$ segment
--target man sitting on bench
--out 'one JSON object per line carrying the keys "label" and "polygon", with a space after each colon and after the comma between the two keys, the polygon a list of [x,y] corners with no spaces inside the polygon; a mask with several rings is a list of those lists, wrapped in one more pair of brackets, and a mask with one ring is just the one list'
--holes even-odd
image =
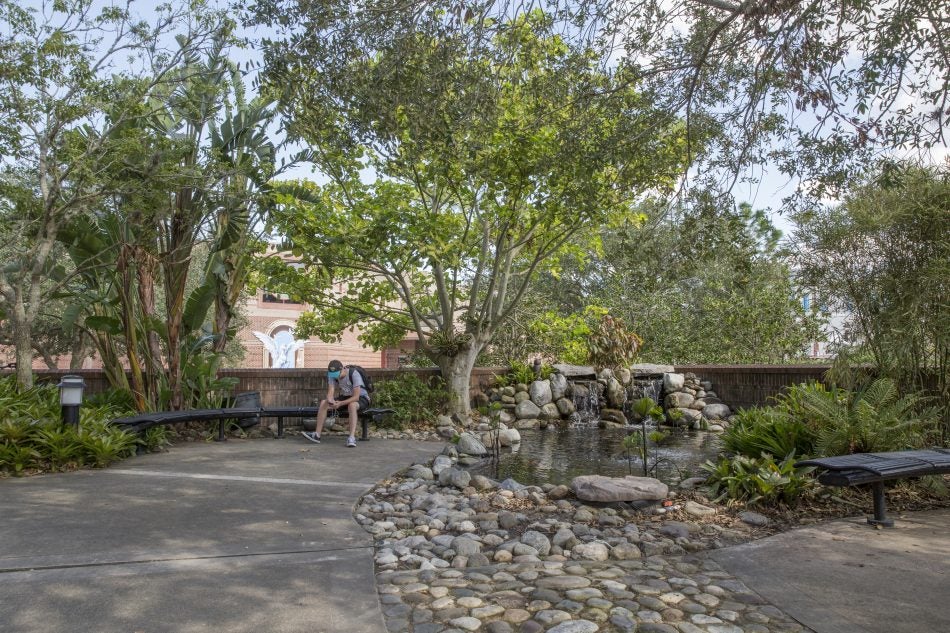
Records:
{"label": "man sitting on bench", "polygon": [[[345,366],[338,360],[331,360],[328,366],[328,394],[326,399],[320,402],[315,431],[302,433],[305,438],[316,443],[321,443],[321,436],[329,408],[336,410],[345,408],[349,415],[349,435],[346,443],[346,447],[356,447],[355,433],[359,411],[364,410],[369,407],[370,399],[360,373]],[[334,399],[338,391],[343,400]]]}

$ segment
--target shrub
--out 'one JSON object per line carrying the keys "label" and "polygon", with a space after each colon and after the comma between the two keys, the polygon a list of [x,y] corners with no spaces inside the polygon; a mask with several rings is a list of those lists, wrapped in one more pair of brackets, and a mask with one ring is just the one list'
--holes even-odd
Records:
{"label": "shrub", "polygon": [[794,466],[796,459],[793,453],[778,463],[770,454],[764,454],[758,459],[739,455],[733,458],[721,458],[716,464],[708,460],[702,468],[709,473],[706,483],[717,502],[726,499],[744,502],[750,505],[759,504],[772,504],[780,502],[790,505],[795,505],[801,497],[816,486],[816,482],[809,474],[815,469],[811,467],[798,468]]}
{"label": "shrub", "polygon": [[394,413],[383,420],[383,426],[400,429],[406,425],[432,421],[440,413],[447,401],[448,395],[440,378],[432,377],[427,383],[414,374],[404,373],[393,379],[379,383],[373,397],[374,405],[395,409]]}
{"label": "shrub", "polygon": [[[109,420],[130,413],[128,395],[116,394],[87,399],[81,410],[79,430],[62,426],[58,392],[54,385],[40,385],[22,393],[17,393],[12,378],[0,380],[0,402],[3,412],[0,418],[0,471],[18,475],[29,469],[57,470],[85,465],[103,466],[132,454],[140,439],[108,424]],[[157,443],[156,438],[147,438],[145,445],[153,448]]]}
{"label": "shrub", "polygon": [[752,408],[738,411],[732,423],[720,437],[723,447],[727,452],[745,457],[756,458],[765,453],[781,459],[790,454],[809,455],[813,450],[815,435],[804,423],[779,407],[772,408]]}
{"label": "shrub", "polygon": [[797,415],[816,435],[814,450],[816,454],[825,456],[863,452],[882,452],[923,447],[930,435],[938,431],[938,415],[935,409],[922,407],[922,398],[913,394],[900,397],[895,383],[890,378],[879,378],[863,390],[852,392],[835,389],[802,391],[796,403]]}

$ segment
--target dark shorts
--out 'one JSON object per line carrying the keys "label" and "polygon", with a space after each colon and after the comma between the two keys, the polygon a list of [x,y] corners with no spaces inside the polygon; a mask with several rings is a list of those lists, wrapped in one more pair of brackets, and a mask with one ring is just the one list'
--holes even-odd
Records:
{"label": "dark shorts", "polygon": [[[358,401],[358,411],[361,412],[369,408],[370,404],[369,399],[362,395],[361,395]],[[350,396],[340,396],[345,399]],[[341,408],[337,410],[342,410]]]}

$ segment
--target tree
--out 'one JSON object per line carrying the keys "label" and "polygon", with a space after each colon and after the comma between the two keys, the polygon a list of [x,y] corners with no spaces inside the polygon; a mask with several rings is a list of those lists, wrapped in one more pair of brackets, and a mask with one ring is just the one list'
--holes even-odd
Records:
{"label": "tree", "polygon": [[[91,0],[74,0],[54,3],[48,11],[38,13],[9,0],[0,0],[0,112],[9,113],[0,124],[0,212],[4,217],[4,239],[10,247],[10,260],[0,271],[0,293],[16,346],[17,380],[21,388],[32,386],[32,325],[48,297],[59,287],[49,280],[63,277],[55,256],[58,233],[66,222],[96,206],[105,194],[100,176],[110,153],[108,145],[115,127],[144,114],[142,104],[169,79],[167,73],[179,63],[179,55],[163,48],[162,41],[174,31],[182,42],[197,46],[213,30],[200,3],[161,6],[151,25],[133,15],[128,4],[104,7],[96,14]],[[113,115],[107,124],[102,118],[107,108]]]}
{"label": "tree", "polygon": [[[684,126],[653,108],[650,95],[638,92],[624,76],[597,71],[594,51],[574,48],[553,32],[552,21],[539,12],[515,17],[486,41],[478,30],[447,29],[443,14],[429,12],[402,30],[386,30],[390,25],[366,25],[346,12],[322,30],[309,29],[288,43],[269,43],[269,84],[280,93],[289,128],[313,148],[319,166],[332,180],[324,186],[305,183],[282,188],[274,225],[309,269],[282,272],[287,291],[317,307],[311,318],[298,321],[297,331],[330,336],[358,322],[366,326],[366,340],[378,346],[414,331],[424,352],[440,366],[458,412],[468,410],[470,373],[476,358],[510,316],[538,274],[584,229],[626,217],[644,191],[671,186],[683,163]],[[372,169],[376,181],[363,182],[360,169]]]}
{"label": "tree", "polygon": [[562,260],[558,277],[549,276],[534,286],[534,293],[516,315],[521,326],[508,340],[530,342],[519,358],[532,354],[573,362],[586,362],[577,349],[577,337],[588,338],[595,327],[591,315],[606,312],[624,319],[643,340],[642,357],[653,362],[680,363],[775,363],[803,357],[808,343],[818,338],[822,317],[815,309],[803,310],[790,268],[790,252],[780,244],[780,235],[763,211],[754,211],[746,204],[736,209],[720,208],[715,199],[700,197],[689,211],[668,212],[666,205],[653,202],[640,207],[648,220],[638,224],[597,230],[602,247],[583,261]]}
{"label": "tree", "polygon": [[[645,86],[656,93],[656,105],[694,125],[715,121],[720,134],[693,149],[693,161],[703,161],[703,168],[692,171],[692,184],[727,189],[741,177],[755,180],[753,169],[768,161],[801,180],[802,205],[853,182],[880,152],[927,151],[936,146],[947,146],[946,130],[950,107],[950,20],[944,3],[919,0],[881,3],[871,0],[752,1],[748,0],[550,0],[542,5],[556,21],[563,39],[597,48],[606,69],[622,58],[641,89]],[[478,28],[488,37],[524,6],[507,0],[459,3],[455,0],[362,0],[352,3],[364,22],[397,32],[403,23],[419,23],[429,11],[443,11],[446,29]],[[255,13],[283,24],[306,23],[319,29],[342,10],[335,2],[314,3],[297,0],[258,0]]]}
{"label": "tree", "polygon": [[[114,128],[112,146],[115,158],[103,175],[113,193],[94,213],[77,218],[61,233],[85,284],[84,303],[86,318],[114,386],[130,389],[139,410],[168,406],[181,409],[193,395],[183,390],[183,373],[194,373],[190,363],[214,368],[225,350],[239,297],[245,286],[248,258],[262,243],[257,234],[267,199],[268,181],[279,171],[275,163],[276,149],[266,130],[273,114],[264,101],[244,99],[243,78],[226,55],[232,42],[229,23],[224,20],[207,50],[193,49],[182,53],[182,63],[168,75],[175,77],[148,115]],[[121,337],[122,349],[116,348],[116,338]]]}
{"label": "tree", "polygon": [[795,238],[799,245],[798,263],[803,283],[812,288],[817,298],[834,310],[850,314],[851,339],[858,348],[867,350],[879,371],[895,380],[906,391],[935,391],[943,407],[945,428],[950,428],[950,410],[947,405],[950,387],[950,204],[950,164],[939,168],[926,168],[911,164],[884,163],[877,172],[855,187],[842,204],[817,208],[797,214]]}

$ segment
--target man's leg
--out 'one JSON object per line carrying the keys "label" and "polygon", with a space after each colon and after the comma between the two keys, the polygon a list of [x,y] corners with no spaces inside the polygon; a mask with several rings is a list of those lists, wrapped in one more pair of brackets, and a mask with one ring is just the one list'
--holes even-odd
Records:
{"label": "man's leg", "polygon": [[360,406],[358,401],[356,402],[352,402],[348,404],[349,420],[349,438],[355,438],[355,432],[358,420],[358,413]]}
{"label": "man's leg", "polygon": [[320,402],[316,425],[316,435],[319,436],[322,434],[323,429],[327,415],[328,408],[329,406],[327,400],[324,399]]}

